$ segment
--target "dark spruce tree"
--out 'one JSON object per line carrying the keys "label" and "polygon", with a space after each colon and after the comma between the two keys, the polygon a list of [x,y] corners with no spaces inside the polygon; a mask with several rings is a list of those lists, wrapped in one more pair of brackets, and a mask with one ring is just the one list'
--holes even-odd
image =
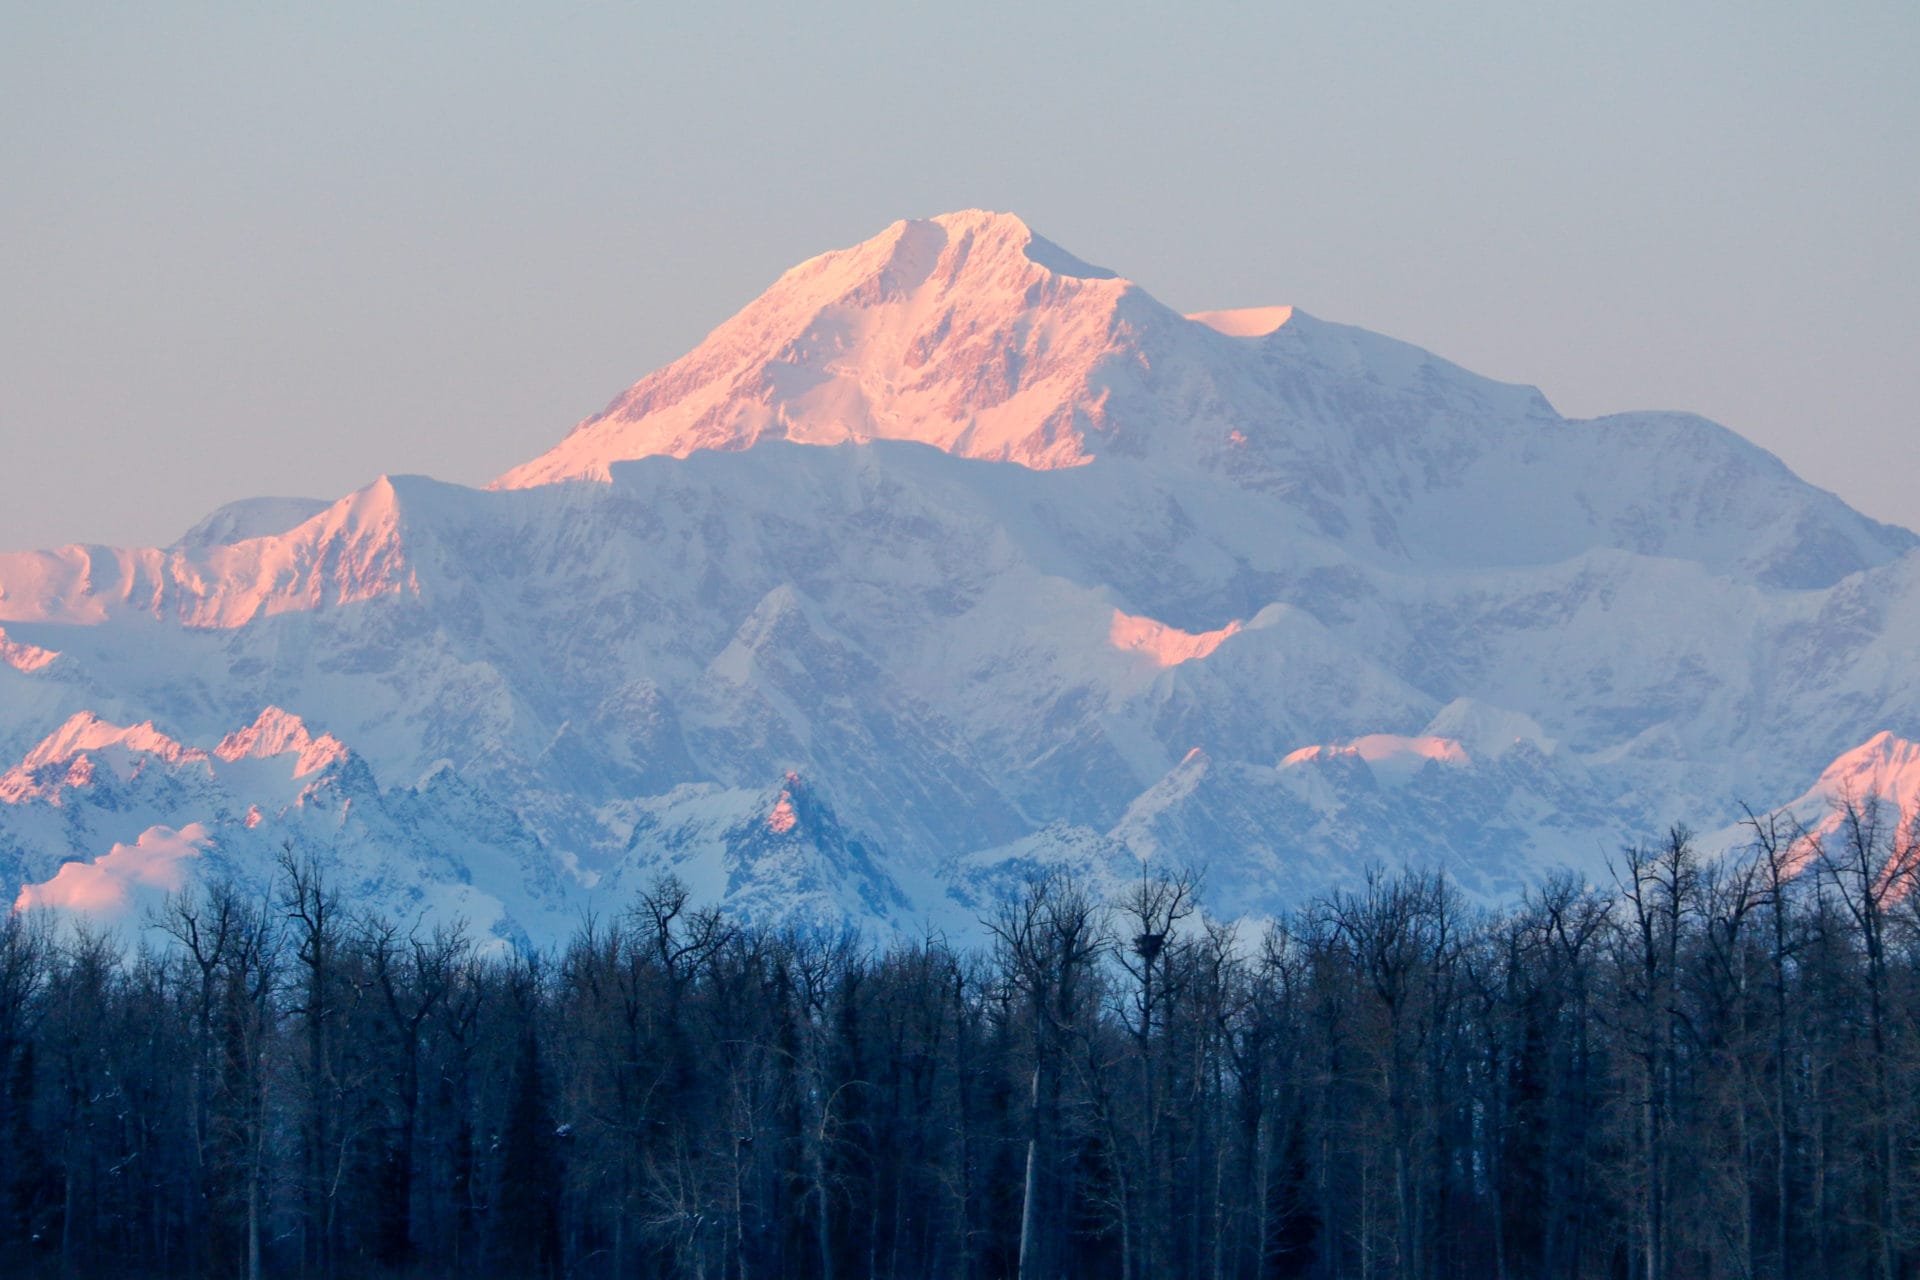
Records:
{"label": "dark spruce tree", "polygon": [[556,1131],[549,1088],[543,1065],[536,1006],[537,977],[529,971],[522,979],[526,987],[524,1019],[519,1034],[505,1116],[498,1143],[498,1168],[493,1199],[491,1260],[496,1275],[542,1280],[560,1271],[561,1134]]}

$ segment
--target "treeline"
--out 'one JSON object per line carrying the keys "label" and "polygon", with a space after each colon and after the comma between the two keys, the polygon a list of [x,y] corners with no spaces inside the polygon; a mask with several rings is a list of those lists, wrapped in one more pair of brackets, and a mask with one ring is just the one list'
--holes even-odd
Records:
{"label": "treeline", "polygon": [[1899,1277],[1920,1264],[1920,915],[1912,830],[1859,805],[1822,842],[1760,816],[1745,855],[1704,862],[1685,831],[1621,855],[1605,888],[1555,880],[1503,915],[1471,910],[1438,874],[1378,874],[1253,937],[1204,917],[1189,876],[1149,878],[1104,904],[1063,876],[1037,880],[987,921],[991,945],[964,951],[935,940],[877,950],[854,937],[750,926],[698,906],[668,877],[620,916],[586,923],[561,952],[537,956],[484,953],[458,931],[415,932],[346,907],[315,864],[288,857],[267,896],[220,882],[170,904],[140,952],[15,916],[0,929],[0,1274],[31,1276],[955,1277],[1622,1277]]}

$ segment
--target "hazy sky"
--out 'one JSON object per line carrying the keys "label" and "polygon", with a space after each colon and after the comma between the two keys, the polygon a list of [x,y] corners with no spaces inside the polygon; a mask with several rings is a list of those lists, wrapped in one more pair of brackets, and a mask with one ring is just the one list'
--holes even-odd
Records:
{"label": "hazy sky", "polygon": [[389,471],[477,483],[541,451],[632,381],[685,350],[798,259],[865,238],[895,219],[972,206],[1009,209],[1081,257],[1117,269],[1180,310],[1285,302],[1419,343],[1484,374],[1537,384],[1566,414],[1685,407],[1723,421],[1874,516],[1920,526],[1920,4],[1414,3],[807,5],[365,5],[92,5],[0,3],[0,549],[81,541],[164,544],[220,503],[262,493],[334,497]]}

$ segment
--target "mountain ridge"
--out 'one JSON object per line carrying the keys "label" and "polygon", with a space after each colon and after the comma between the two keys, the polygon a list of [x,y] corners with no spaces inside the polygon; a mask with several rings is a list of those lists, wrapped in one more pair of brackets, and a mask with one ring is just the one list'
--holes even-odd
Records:
{"label": "mountain ridge", "polygon": [[1782,804],[1877,731],[1920,740],[1920,539],[1861,516],[1724,428],[1684,414],[1563,420],[1535,389],[1487,380],[1415,347],[1286,307],[1180,315],[999,214],[915,221],[800,265],[696,347],[487,490],[395,475],[326,505],[278,498],[224,507],[169,549],[70,548],[0,555],[0,770],[81,716],[162,735],[206,761],[165,760],[64,791],[59,824],[41,797],[0,798],[0,872],[22,885],[154,841],[123,864],[150,868],[192,828],[193,866],[260,875],[284,839],[339,860],[368,899],[402,915],[457,906],[505,940],[557,936],[582,904],[668,869],[743,909],[905,928],[934,919],[962,928],[1009,878],[1054,863],[1113,881],[1184,850],[1209,865],[1218,900],[1257,913],[1351,881],[1369,855],[1431,858],[1483,897],[1510,894],[1553,865],[1599,872],[1607,848],[1677,818],[1710,828],[1747,801]]}

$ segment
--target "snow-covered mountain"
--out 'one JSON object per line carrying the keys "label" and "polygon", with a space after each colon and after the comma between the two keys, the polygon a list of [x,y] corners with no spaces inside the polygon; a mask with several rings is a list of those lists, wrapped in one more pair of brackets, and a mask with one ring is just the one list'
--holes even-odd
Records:
{"label": "snow-covered mountain", "polygon": [[282,498],[233,504],[166,549],[80,547],[0,556],[0,770],[0,872],[36,901],[127,900],[214,860],[255,875],[288,844],[329,854],[354,892],[395,913],[458,911],[506,936],[555,937],[588,910],[613,910],[660,869],[755,913],[964,928],[1008,878],[1050,861],[1113,880],[1156,858],[1201,865],[1221,910],[1262,913],[1357,876],[1366,861],[1441,861],[1477,892],[1500,896],[1562,863],[1591,868],[1618,843],[1682,818],[1703,829],[1800,795],[1830,764],[1882,733],[1920,740],[1920,539],[1864,518],[1724,428],[1678,413],[1563,420],[1536,391],[1483,379],[1413,347],[1284,307],[1182,316],[1003,215],[971,212],[904,224],[796,267],[684,358],[644,379],[546,453],[481,490],[392,476],[325,507]]}

